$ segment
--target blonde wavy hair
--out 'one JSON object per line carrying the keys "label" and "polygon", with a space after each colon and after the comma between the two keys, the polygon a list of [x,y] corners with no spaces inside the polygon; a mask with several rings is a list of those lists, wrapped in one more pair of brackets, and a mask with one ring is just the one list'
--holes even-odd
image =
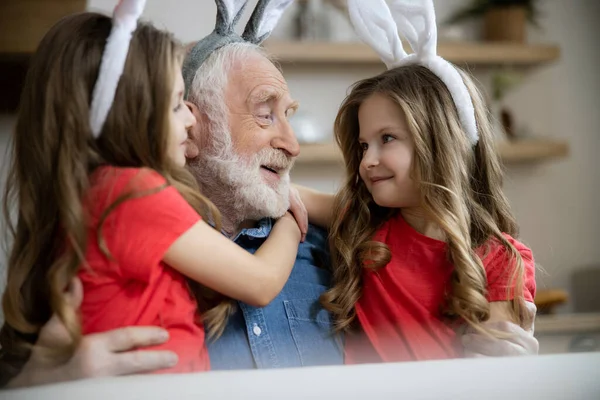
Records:
{"label": "blonde wavy hair", "polygon": [[436,223],[444,232],[447,240],[448,257],[454,268],[451,278],[451,289],[442,310],[443,315],[451,320],[461,319],[476,329],[483,330],[480,324],[490,317],[490,306],[486,298],[486,275],[481,259],[474,251],[494,239],[505,247],[514,260],[511,278],[517,289],[507,295],[513,298],[512,311],[516,319],[521,321],[525,305],[522,294],[523,278],[523,262],[520,255],[501,233],[517,236],[518,228],[502,189],[503,173],[494,144],[490,117],[481,94],[469,76],[461,70],[461,75],[470,92],[474,104],[478,131],[480,136],[478,143],[472,146],[461,126],[455,105],[445,84],[426,67],[411,65],[389,70],[377,76],[356,83],[340,108],[333,127],[336,140],[343,153],[347,177],[335,200],[334,213],[336,217],[330,232],[330,242],[333,265],[333,287],[322,295],[321,300],[325,308],[334,315],[337,330],[347,330],[355,325],[355,305],[361,296],[363,268],[377,269],[386,265],[391,259],[390,249],[384,244],[372,240],[374,233],[396,210],[381,207],[376,204],[358,174],[363,152],[358,140],[359,134],[358,110],[364,100],[376,93],[388,96],[404,113],[415,144],[411,175],[420,191],[420,202],[427,218]]}

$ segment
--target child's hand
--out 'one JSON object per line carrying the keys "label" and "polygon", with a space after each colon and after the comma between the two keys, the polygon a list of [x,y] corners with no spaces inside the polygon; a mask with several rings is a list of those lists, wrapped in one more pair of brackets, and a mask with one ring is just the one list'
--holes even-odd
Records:
{"label": "child's hand", "polygon": [[[303,208],[303,212],[307,214],[306,221],[323,228],[328,229],[332,223],[333,219],[334,195],[322,192],[295,184],[292,184],[292,187],[290,191],[290,202],[292,203],[296,201],[300,202]],[[299,198],[296,200],[293,198],[295,197]],[[300,224],[301,229],[304,227]]]}
{"label": "child's hand", "polygon": [[290,210],[289,210],[294,217],[297,223],[301,233],[301,243],[305,240],[308,228],[308,215],[307,210],[305,206],[300,197],[298,190],[294,187],[290,187],[290,193],[289,197],[290,205]]}
{"label": "child's hand", "polygon": [[470,330],[462,336],[461,340],[464,348],[464,353],[466,357],[494,357],[505,356],[534,355],[538,354],[539,348],[539,344],[533,333],[525,330],[518,325],[514,323],[506,321],[484,323],[485,327],[505,333],[510,334],[510,337],[502,339],[487,336],[481,333]]}

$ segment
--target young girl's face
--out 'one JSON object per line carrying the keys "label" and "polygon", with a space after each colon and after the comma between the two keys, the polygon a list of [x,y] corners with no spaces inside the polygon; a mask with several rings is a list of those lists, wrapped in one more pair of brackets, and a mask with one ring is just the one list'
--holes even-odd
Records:
{"label": "young girl's face", "polygon": [[184,83],[180,66],[176,65],[174,76],[174,82],[169,114],[170,128],[169,137],[168,156],[179,166],[184,167],[186,162],[185,153],[185,143],[188,137],[188,131],[197,121],[189,109],[184,103],[183,99],[184,87]]}
{"label": "young girl's face", "polygon": [[359,174],[373,198],[375,203],[382,207],[399,208],[418,207],[419,199],[417,187],[410,175],[414,149],[414,142],[408,128],[405,116],[400,107],[384,95],[376,93],[369,97],[360,105],[358,113],[359,125],[359,141],[363,151]]}

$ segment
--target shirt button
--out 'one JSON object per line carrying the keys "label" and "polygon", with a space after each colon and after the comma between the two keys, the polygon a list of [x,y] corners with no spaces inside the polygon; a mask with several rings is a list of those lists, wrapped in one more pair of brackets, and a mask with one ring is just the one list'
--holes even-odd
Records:
{"label": "shirt button", "polygon": [[256,336],[260,336],[262,332],[261,328],[258,325],[254,324],[253,328],[253,332]]}

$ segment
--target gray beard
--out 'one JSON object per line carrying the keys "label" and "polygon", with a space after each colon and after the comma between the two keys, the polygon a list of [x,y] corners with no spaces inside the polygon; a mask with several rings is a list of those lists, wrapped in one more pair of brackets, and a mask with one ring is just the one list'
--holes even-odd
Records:
{"label": "gray beard", "polygon": [[[234,152],[230,132],[220,132],[211,138],[212,146],[201,150],[199,157],[188,164],[189,168],[196,178],[203,194],[211,200],[222,214],[223,230],[229,234],[235,233],[241,223],[248,220],[257,221],[265,217],[280,218],[289,208],[289,195],[290,181],[289,172],[294,161],[281,151],[270,148],[264,149],[248,159],[243,158]],[[264,181],[261,172],[261,165],[277,165],[281,170],[279,184],[274,188]]]}

